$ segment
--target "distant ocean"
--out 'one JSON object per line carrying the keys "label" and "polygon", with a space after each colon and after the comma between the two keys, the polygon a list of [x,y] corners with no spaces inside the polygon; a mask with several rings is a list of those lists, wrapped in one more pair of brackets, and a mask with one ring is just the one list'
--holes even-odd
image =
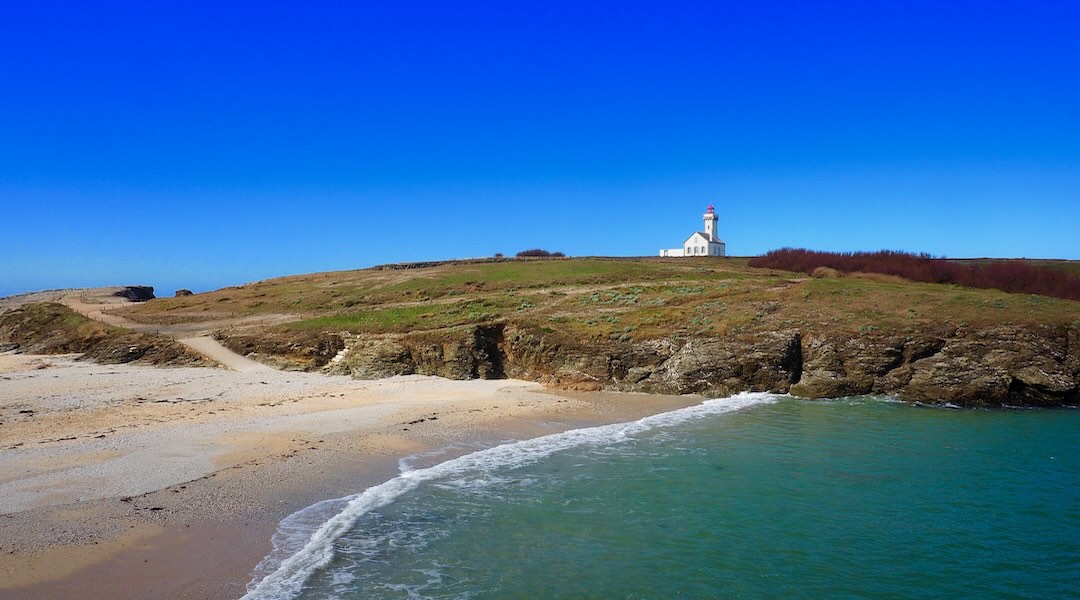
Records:
{"label": "distant ocean", "polygon": [[496,598],[500,599],[829,598],[1080,598],[1080,410],[976,411],[927,408],[865,397],[813,402],[766,394],[743,394],[629,423],[576,430],[475,452],[431,465],[430,456],[404,463],[402,476],[349,498],[320,503],[286,519],[274,540],[279,548],[261,566],[246,598],[268,599]]}

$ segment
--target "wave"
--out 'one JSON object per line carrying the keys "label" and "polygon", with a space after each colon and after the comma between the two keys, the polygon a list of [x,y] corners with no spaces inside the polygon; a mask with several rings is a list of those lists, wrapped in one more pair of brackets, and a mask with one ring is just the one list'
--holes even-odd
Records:
{"label": "wave", "polygon": [[425,482],[446,478],[468,471],[502,471],[533,464],[557,452],[587,445],[604,446],[624,441],[651,430],[675,426],[693,420],[777,401],[782,395],[749,391],[726,398],[707,400],[698,405],[647,417],[637,421],[577,429],[523,441],[512,442],[468,454],[425,468],[405,470],[393,479],[354,495],[322,502],[297,512],[283,520],[273,538],[275,550],[255,568],[255,575],[242,600],[287,600],[299,595],[305,583],[312,574],[329,563],[334,556],[334,542],[350,530],[361,516],[389,504]]}

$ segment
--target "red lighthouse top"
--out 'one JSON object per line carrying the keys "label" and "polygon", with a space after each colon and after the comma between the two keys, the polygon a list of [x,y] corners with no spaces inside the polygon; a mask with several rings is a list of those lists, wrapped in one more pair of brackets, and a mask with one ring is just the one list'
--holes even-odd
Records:
{"label": "red lighthouse top", "polygon": [[715,209],[713,205],[711,204],[707,207],[706,214],[713,214],[715,213]]}

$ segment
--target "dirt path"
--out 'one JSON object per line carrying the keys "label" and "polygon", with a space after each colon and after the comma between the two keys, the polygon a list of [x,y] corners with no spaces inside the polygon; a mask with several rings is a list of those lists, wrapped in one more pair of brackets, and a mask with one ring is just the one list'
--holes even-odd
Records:
{"label": "dirt path", "polygon": [[179,342],[201,354],[218,362],[231,370],[241,373],[250,373],[274,371],[275,369],[234,352],[221,344],[208,334],[196,337],[176,338]]}
{"label": "dirt path", "polygon": [[274,371],[275,369],[234,352],[221,344],[206,331],[191,331],[190,326],[174,332],[172,328],[138,323],[106,311],[124,303],[113,301],[102,303],[95,303],[77,293],[64,295],[61,299],[61,303],[89,318],[111,325],[146,333],[156,333],[170,336],[191,349],[207,357],[236,372],[249,373]]}
{"label": "dirt path", "polygon": [[121,302],[95,303],[86,301],[80,293],[65,295],[60,299],[60,303],[91,319],[103,322],[117,327],[121,327],[147,333],[157,333],[158,329],[152,326],[144,325],[130,321],[122,317],[105,312],[109,308],[114,308],[124,303]]}

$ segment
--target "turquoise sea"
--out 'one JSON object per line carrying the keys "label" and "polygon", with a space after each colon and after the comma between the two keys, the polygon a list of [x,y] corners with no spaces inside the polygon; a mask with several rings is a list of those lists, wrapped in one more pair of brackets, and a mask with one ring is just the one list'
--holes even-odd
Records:
{"label": "turquoise sea", "polygon": [[977,411],[930,408],[871,398],[807,401],[765,394],[742,394],[631,423],[584,429],[478,451],[441,462],[425,456],[403,464],[402,476],[352,497],[321,503],[286,519],[274,540],[278,548],[260,567],[246,597],[266,599],[496,598],[501,599],[570,598],[1080,598],[1080,410]]}

